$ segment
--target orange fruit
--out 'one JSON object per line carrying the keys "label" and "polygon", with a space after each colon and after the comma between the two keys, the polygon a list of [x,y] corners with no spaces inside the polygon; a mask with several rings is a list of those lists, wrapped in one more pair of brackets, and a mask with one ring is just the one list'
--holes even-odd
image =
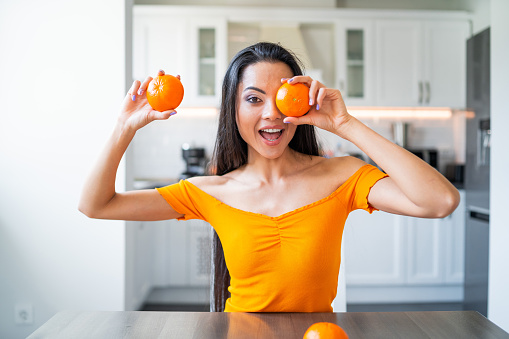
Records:
{"label": "orange fruit", "polygon": [[305,84],[299,83],[292,85],[285,83],[278,89],[276,96],[276,104],[279,110],[285,115],[291,117],[300,117],[308,112],[311,106],[309,104],[309,89]]}
{"label": "orange fruit", "polygon": [[323,322],[318,322],[320,323],[315,323],[310,326],[305,333],[303,339],[348,339],[348,336],[344,330],[339,326],[333,323]]}
{"label": "orange fruit", "polygon": [[161,74],[157,76],[148,84],[146,95],[148,102],[153,109],[161,112],[169,110],[173,110],[179,106],[183,99],[184,93],[184,89],[180,80],[176,77],[159,72]]}

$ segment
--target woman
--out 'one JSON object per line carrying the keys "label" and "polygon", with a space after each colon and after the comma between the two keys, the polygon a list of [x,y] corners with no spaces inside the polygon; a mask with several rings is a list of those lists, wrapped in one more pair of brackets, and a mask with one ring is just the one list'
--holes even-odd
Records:
{"label": "woman", "polygon": [[[121,158],[137,130],[152,121],[168,119],[175,111],[157,112],[151,109],[143,95],[151,78],[142,83],[135,81],[126,97],[114,132],[83,190],[79,209],[89,217],[128,220],[203,219],[210,223],[216,232],[214,295],[214,310],[257,312],[330,312],[336,293],[342,232],[349,211],[361,208],[370,212],[374,210],[425,218],[439,218],[452,213],[459,201],[459,193],[442,175],[411,153],[385,139],[348,114],[339,91],[327,88],[319,82],[303,75],[295,57],[279,45],[261,42],[243,50],[234,57],[224,79],[218,133],[213,159],[214,175],[191,178],[163,188],[122,193],[116,193],[114,186],[116,172]],[[383,169],[384,173],[354,157],[326,158],[319,156],[313,127],[326,130],[354,143]],[[304,117],[284,117],[275,104],[276,92],[283,82],[306,84],[309,88],[311,109]]]}

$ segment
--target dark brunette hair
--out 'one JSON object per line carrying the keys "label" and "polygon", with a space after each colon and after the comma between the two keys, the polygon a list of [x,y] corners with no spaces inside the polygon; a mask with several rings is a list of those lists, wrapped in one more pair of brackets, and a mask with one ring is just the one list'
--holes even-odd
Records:
{"label": "dark brunette hair", "polygon": [[[266,42],[260,42],[241,50],[231,61],[224,78],[222,88],[222,96],[219,116],[217,137],[210,167],[210,174],[223,175],[244,165],[247,161],[247,144],[242,138],[238,130],[236,120],[237,91],[245,68],[259,62],[277,63],[282,62],[289,66],[294,75],[303,75],[299,60],[295,55],[278,44]],[[217,233],[213,230],[212,258],[213,256],[211,280],[211,311],[224,311],[225,302],[229,296],[228,286],[230,285],[230,276],[225,261],[223,248]],[[316,138],[314,126],[308,125],[298,125],[294,135],[288,146],[298,152],[309,155],[319,155],[319,148]]]}

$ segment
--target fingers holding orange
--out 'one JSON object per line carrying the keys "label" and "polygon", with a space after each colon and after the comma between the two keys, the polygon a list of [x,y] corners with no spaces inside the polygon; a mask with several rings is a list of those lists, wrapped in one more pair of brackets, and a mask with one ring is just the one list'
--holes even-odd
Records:
{"label": "fingers holding orange", "polygon": [[134,100],[135,102],[136,94],[137,92],[141,84],[142,83],[138,80],[135,80],[131,86],[131,87],[128,92],[128,96],[130,96],[133,102]]}
{"label": "fingers holding orange", "polygon": [[308,87],[309,93],[309,105],[311,106],[315,104],[316,102],[316,97],[317,93],[320,88],[325,88],[325,86],[321,83],[319,81],[315,80],[309,76],[305,76],[304,75],[300,76],[295,76],[291,78],[287,79],[282,79],[282,82],[287,83],[293,85],[300,84],[304,84]]}
{"label": "fingers holding orange", "polygon": [[169,110],[161,112],[154,110],[153,110],[149,113],[150,115],[150,120],[165,120],[169,118],[171,116],[177,114],[177,112],[173,110]]}
{"label": "fingers holding orange", "polygon": [[313,80],[310,76],[300,75],[299,75],[285,80],[289,83],[291,84],[302,83],[305,83],[309,88]]}
{"label": "fingers holding orange", "polygon": [[141,84],[137,92],[137,95],[141,95],[145,93],[147,89],[148,85],[153,79],[152,77],[148,76]]}
{"label": "fingers holding orange", "polygon": [[[316,104],[317,100],[316,99],[316,94],[319,89],[324,87],[321,83],[315,80],[314,79],[311,83],[309,90],[309,94],[310,98],[309,104],[312,105]],[[318,105],[317,108],[318,110]]]}

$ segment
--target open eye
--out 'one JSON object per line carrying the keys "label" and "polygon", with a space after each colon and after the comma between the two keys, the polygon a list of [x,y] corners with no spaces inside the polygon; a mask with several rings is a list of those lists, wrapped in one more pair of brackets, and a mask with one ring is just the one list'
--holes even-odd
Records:
{"label": "open eye", "polygon": [[254,96],[250,96],[245,100],[248,101],[250,103],[257,103],[261,102],[261,99],[257,98],[259,97]]}

